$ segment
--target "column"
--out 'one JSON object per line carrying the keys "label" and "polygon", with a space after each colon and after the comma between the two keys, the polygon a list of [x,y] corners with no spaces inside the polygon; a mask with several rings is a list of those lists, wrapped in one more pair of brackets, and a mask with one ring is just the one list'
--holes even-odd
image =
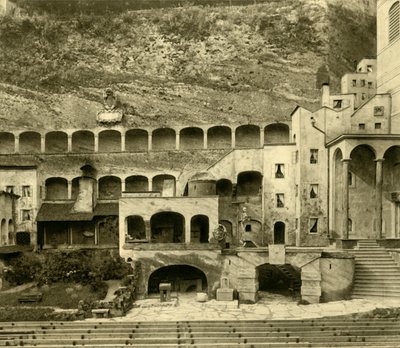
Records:
{"label": "column", "polygon": [[264,128],[260,127],[260,147],[263,148],[264,146],[265,137]]}
{"label": "column", "polygon": [[175,146],[176,150],[179,150],[180,148],[180,131],[178,131],[180,130],[176,131],[176,142]]}
{"label": "column", "polygon": [[151,151],[152,149],[152,134],[149,133],[148,136],[148,151]]}
{"label": "column", "polygon": [[72,199],[72,181],[68,180],[68,199]]}
{"label": "column", "polygon": [[349,239],[349,231],[348,227],[349,213],[349,179],[348,175],[349,171],[349,165],[350,159],[344,159],[342,160],[343,166],[343,173],[342,171],[343,179],[343,204],[342,208],[343,214],[343,219],[342,238],[345,239]]}
{"label": "column", "polygon": [[68,134],[68,148],[67,150],[68,152],[72,152],[72,134]]}
{"label": "column", "polygon": [[150,191],[150,193],[153,189],[153,184],[152,180],[154,179],[150,178],[148,180],[148,191]]}
{"label": "column", "polygon": [[44,153],[45,151],[45,135],[41,134],[41,152]]}
{"label": "column", "polygon": [[231,147],[234,148],[236,147],[236,142],[235,133],[235,129],[232,129],[231,132],[232,132],[231,135]]}
{"label": "column", "polygon": [[19,153],[19,135],[15,135],[14,142],[14,151],[15,153]]}
{"label": "column", "polygon": [[125,152],[125,147],[126,149],[125,142],[125,133],[121,133],[121,152]]}
{"label": "column", "polygon": [[126,190],[126,186],[125,179],[121,179],[121,192],[125,192]]}
{"label": "column", "polygon": [[203,135],[203,149],[207,149],[208,147],[208,143],[207,130],[202,131],[204,132]]}
{"label": "column", "polygon": [[375,217],[376,223],[377,238],[382,238],[382,195],[383,173],[383,163],[384,159],[377,159],[376,161],[375,159],[376,165],[376,182],[375,187],[376,199],[375,197],[376,205],[376,213]]}
{"label": "column", "polygon": [[99,152],[99,136],[100,135],[96,134],[94,136],[94,151],[95,153]]}
{"label": "column", "polygon": [[185,243],[187,244],[191,242],[191,217],[189,217],[185,216]]}

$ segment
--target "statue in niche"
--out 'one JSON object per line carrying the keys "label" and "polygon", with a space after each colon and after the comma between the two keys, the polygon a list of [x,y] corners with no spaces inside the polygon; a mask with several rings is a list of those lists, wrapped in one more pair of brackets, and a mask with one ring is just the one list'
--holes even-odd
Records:
{"label": "statue in niche", "polygon": [[110,124],[121,123],[123,116],[123,111],[117,97],[116,96],[111,88],[106,88],[103,93],[103,109],[97,115],[97,122],[102,123]]}

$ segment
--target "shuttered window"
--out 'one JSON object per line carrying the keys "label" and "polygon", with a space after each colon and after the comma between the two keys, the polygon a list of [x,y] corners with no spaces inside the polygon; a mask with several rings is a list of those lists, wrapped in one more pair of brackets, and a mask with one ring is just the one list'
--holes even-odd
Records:
{"label": "shuttered window", "polygon": [[399,1],[395,3],[394,3],[390,9],[389,12],[389,43],[392,42],[397,39],[400,35],[400,3]]}

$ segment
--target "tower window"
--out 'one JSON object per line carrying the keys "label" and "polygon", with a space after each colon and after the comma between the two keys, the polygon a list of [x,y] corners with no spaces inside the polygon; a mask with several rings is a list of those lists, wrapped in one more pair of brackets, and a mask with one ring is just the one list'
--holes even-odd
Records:
{"label": "tower window", "polygon": [[372,82],[368,82],[368,88],[371,89],[373,88],[373,83]]}
{"label": "tower window", "polygon": [[361,81],[361,87],[365,87],[366,83],[366,82],[363,78]]}
{"label": "tower window", "polygon": [[389,11],[389,43],[390,43],[397,39],[400,35],[400,1],[396,1],[392,6]]}
{"label": "tower window", "polygon": [[284,164],[275,164],[275,178],[283,178],[285,177],[284,170]]}
{"label": "tower window", "polygon": [[357,126],[359,126],[359,130],[365,130],[365,123],[361,123]]}
{"label": "tower window", "polygon": [[375,123],[375,129],[381,129],[381,123]]}
{"label": "tower window", "polygon": [[249,224],[248,223],[245,227],[245,232],[251,232],[252,230],[252,226]]}
{"label": "tower window", "polygon": [[338,99],[340,100],[334,100],[333,103],[333,108],[342,108],[342,99]]}
{"label": "tower window", "polygon": [[318,231],[318,218],[310,218],[310,233],[317,233]]}
{"label": "tower window", "polygon": [[311,149],[310,152],[310,163],[313,164],[317,164],[318,162],[318,149]]}
{"label": "tower window", "polygon": [[352,86],[355,87],[357,86],[357,80],[352,80]]}
{"label": "tower window", "polygon": [[367,65],[367,72],[373,72],[373,68],[372,65]]}
{"label": "tower window", "polygon": [[365,100],[367,97],[366,93],[362,93],[362,100]]}
{"label": "tower window", "polygon": [[6,192],[11,193],[15,193],[15,189],[14,186],[10,185],[6,186]]}
{"label": "tower window", "polygon": [[24,221],[30,221],[31,219],[31,211],[29,210],[25,210],[25,209],[21,211],[21,220]]}
{"label": "tower window", "polygon": [[27,185],[26,186],[22,186],[22,197],[31,197],[31,187]]}
{"label": "tower window", "polygon": [[349,171],[348,174],[348,183],[349,187],[355,187],[355,182],[354,178],[353,173]]}
{"label": "tower window", "polygon": [[313,199],[318,197],[318,184],[311,184],[310,187],[310,198]]}
{"label": "tower window", "polygon": [[283,208],[284,206],[284,194],[282,193],[278,193],[280,194],[276,194],[276,207],[279,208]]}

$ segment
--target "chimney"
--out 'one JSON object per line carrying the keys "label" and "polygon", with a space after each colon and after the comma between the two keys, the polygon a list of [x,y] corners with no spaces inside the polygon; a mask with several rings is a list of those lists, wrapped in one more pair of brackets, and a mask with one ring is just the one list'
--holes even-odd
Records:
{"label": "chimney", "polygon": [[330,88],[329,84],[325,83],[322,86],[321,93],[322,91],[321,102],[322,107],[326,106],[327,108],[330,104]]}
{"label": "chimney", "polygon": [[79,189],[77,198],[74,204],[73,211],[78,212],[92,213],[94,208],[96,204],[97,191],[96,178],[96,170],[89,165],[86,165],[81,168],[82,172],[82,175],[79,179]]}

